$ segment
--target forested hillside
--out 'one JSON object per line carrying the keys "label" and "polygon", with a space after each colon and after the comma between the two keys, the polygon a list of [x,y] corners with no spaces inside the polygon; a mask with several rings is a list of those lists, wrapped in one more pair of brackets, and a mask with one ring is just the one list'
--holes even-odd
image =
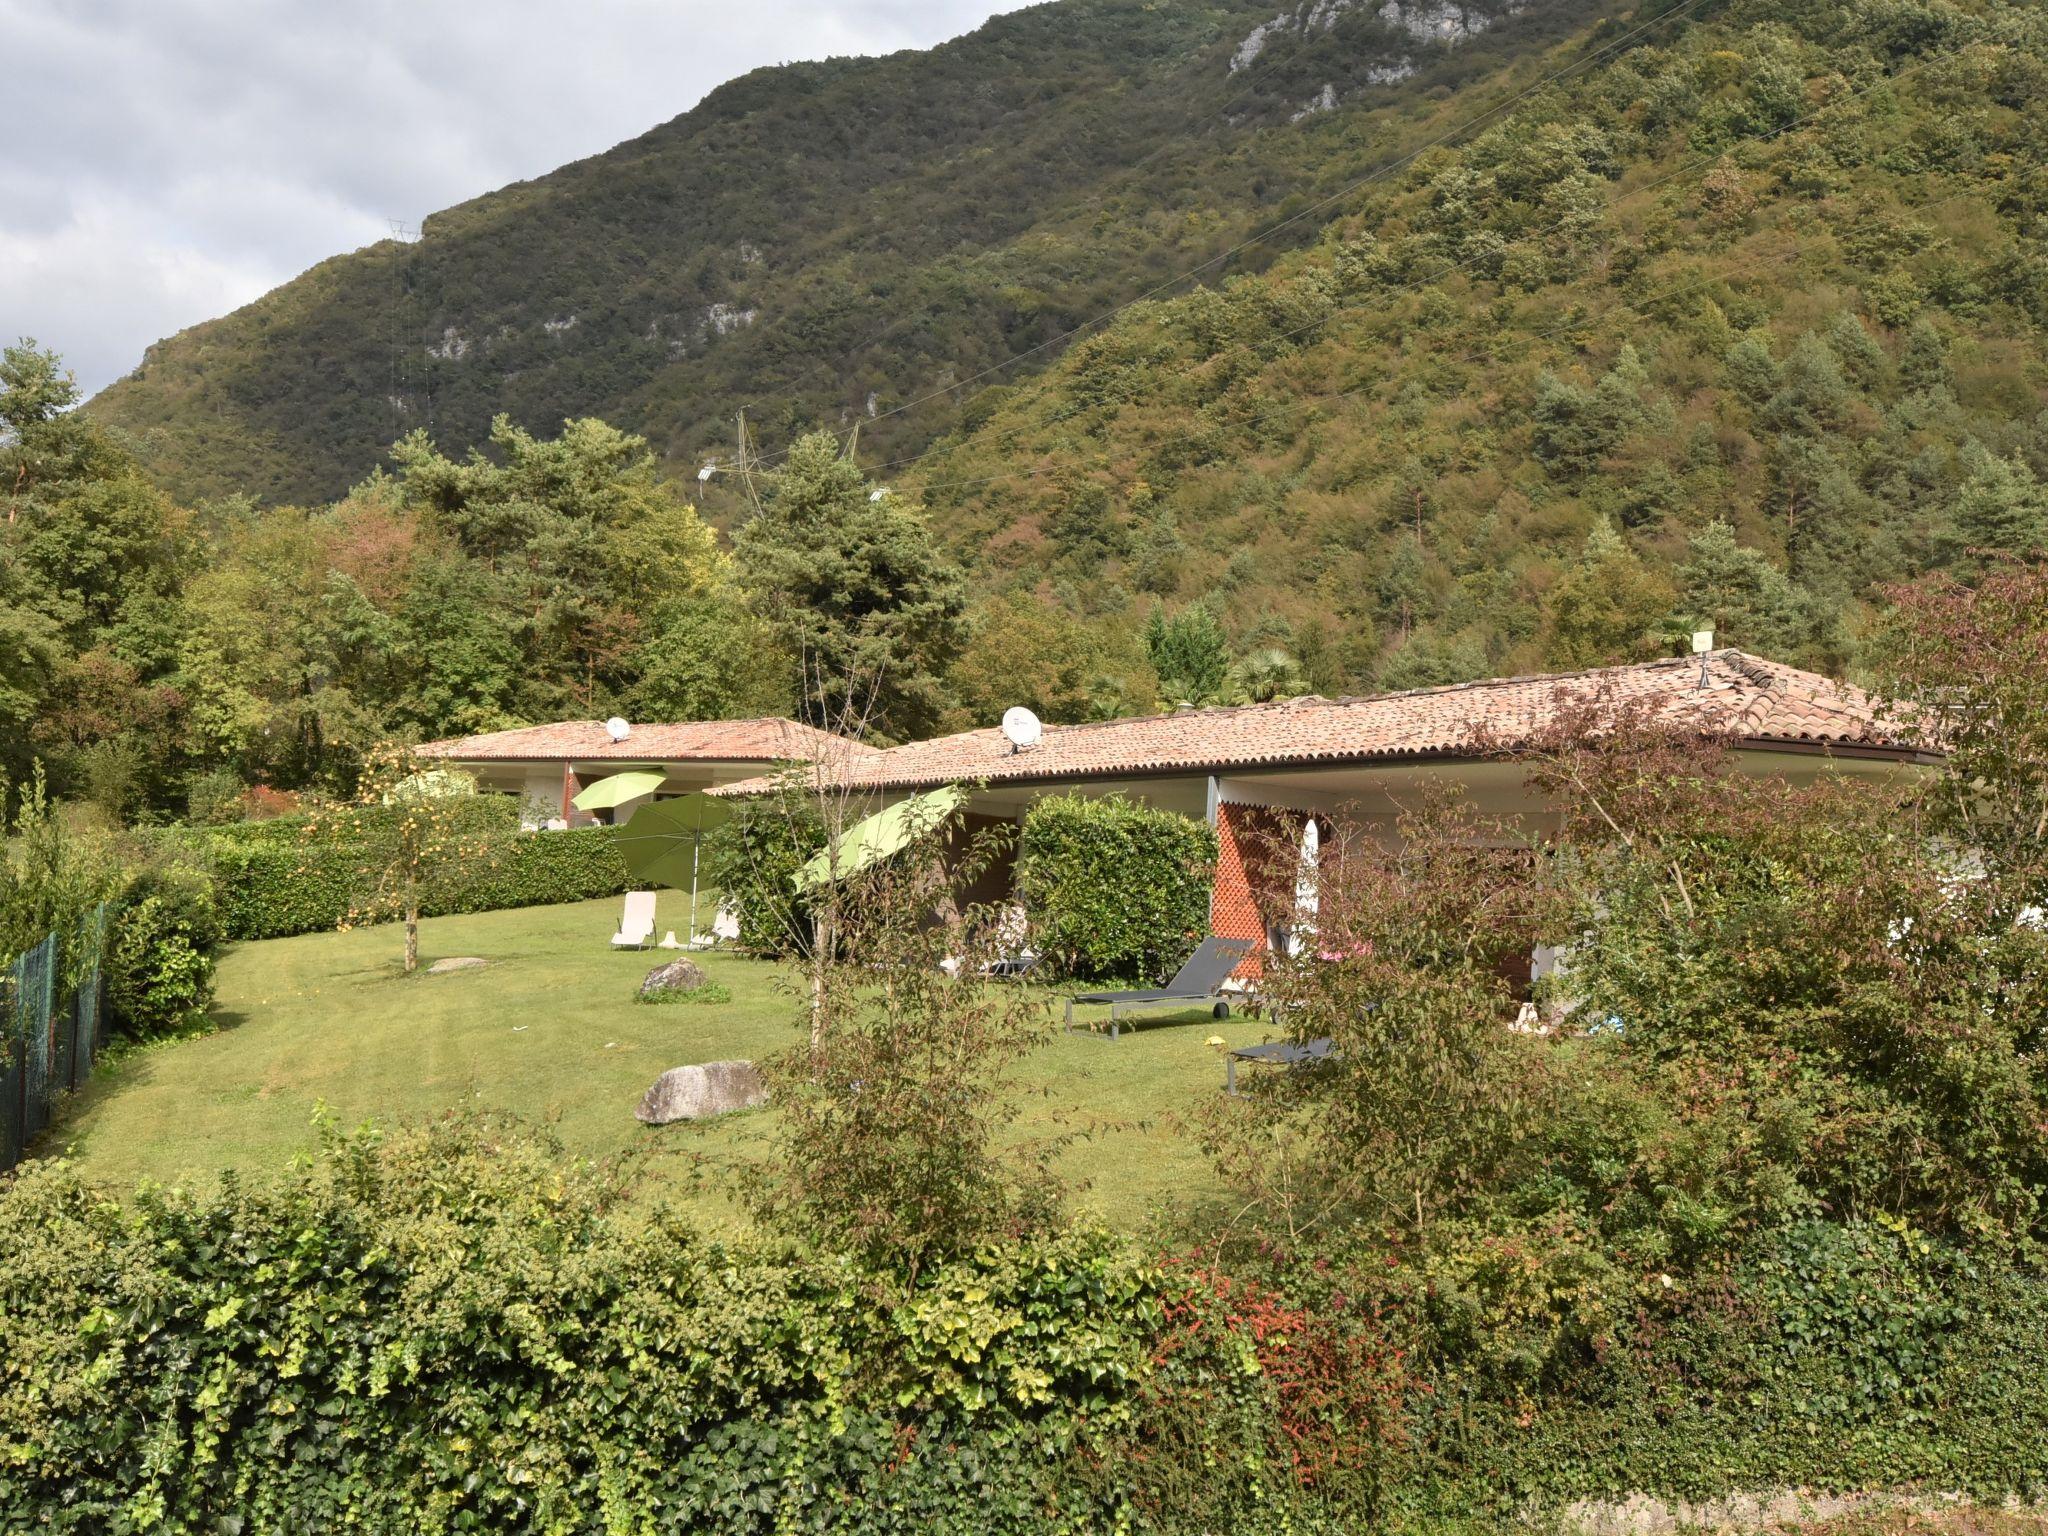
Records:
{"label": "forested hillside", "polygon": [[[1017,12],[935,51],[765,69],[721,87],[690,112],[612,151],[427,218],[418,243],[387,242],[325,263],[245,309],[167,340],[91,406],[101,419],[136,433],[163,483],[185,498],[240,492],[310,502],[341,495],[396,437],[421,426],[456,451],[484,440],[499,410],[535,432],[590,413],[649,437],[674,472],[694,472],[700,452],[730,444],[733,412],[750,402],[771,451],[805,425],[877,416],[868,441],[883,452],[910,451],[949,422],[960,401],[948,387],[1057,337],[1105,306],[1221,252],[1407,144],[1418,114],[1487,83],[1604,8],[1597,0],[1433,0],[1378,16],[1373,5],[1301,5],[1313,25],[1271,26],[1277,0],[1066,0]],[[1336,140],[1307,135],[1290,119],[1329,101],[1339,117],[1380,102],[1401,108]],[[1254,269],[1319,226],[1307,219],[1215,270]]]}
{"label": "forested hillside", "polygon": [[[1242,651],[1289,654],[1317,689],[1404,686],[1661,651],[1695,625],[1717,625],[1724,640],[1825,669],[1853,661],[1864,603],[1886,581],[2037,545],[2048,530],[2048,132],[2048,17],[2034,5],[1743,0],[1699,8],[1656,40],[1575,70],[1467,143],[1437,149],[1337,206],[1317,245],[1263,274],[1131,309],[1033,383],[988,391],[967,408],[968,429],[883,474],[915,479],[935,520],[1017,588],[1114,629],[1152,603],[1208,603]],[[1365,112],[1303,126],[1333,163],[1374,127]],[[996,673],[1033,670],[1023,653]]]}

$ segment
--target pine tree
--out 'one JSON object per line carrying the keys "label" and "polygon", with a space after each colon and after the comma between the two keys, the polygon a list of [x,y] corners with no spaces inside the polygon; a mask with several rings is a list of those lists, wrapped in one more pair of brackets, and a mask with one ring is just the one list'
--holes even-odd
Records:
{"label": "pine tree", "polygon": [[1729,523],[1716,518],[1689,540],[1687,562],[1679,568],[1680,606],[1694,628],[1713,629],[1719,644],[1738,647],[1781,661],[1810,660],[1816,637],[1816,615],[1809,597],[1760,552],[1740,545]]}
{"label": "pine tree", "polygon": [[942,675],[967,637],[965,582],[958,568],[942,557],[921,518],[895,496],[872,486],[831,432],[801,438],[771,481],[759,512],[734,535],[743,582],[755,607],[802,670],[795,689],[803,718],[822,727],[842,727],[853,714],[884,738],[913,739],[935,733],[947,701]]}
{"label": "pine tree", "polygon": [[1964,555],[1979,551],[1989,554],[2029,554],[2039,550],[2048,536],[2048,491],[2021,459],[2002,460],[1974,439],[1966,445],[1961,458],[1965,477],[1957,491],[1953,507],[1956,541]]}

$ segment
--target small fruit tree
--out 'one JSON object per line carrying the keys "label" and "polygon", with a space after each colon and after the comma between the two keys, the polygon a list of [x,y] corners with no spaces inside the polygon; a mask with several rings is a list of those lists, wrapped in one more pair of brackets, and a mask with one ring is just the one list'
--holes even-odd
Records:
{"label": "small fruit tree", "polygon": [[349,906],[338,926],[342,930],[399,919],[404,923],[404,971],[410,975],[418,966],[418,925],[422,910],[452,906],[463,885],[487,874],[500,849],[473,813],[474,785],[466,777],[435,766],[422,767],[405,747],[387,746],[372,752],[354,800],[310,817],[302,834],[308,845],[340,850],[349,881]]}

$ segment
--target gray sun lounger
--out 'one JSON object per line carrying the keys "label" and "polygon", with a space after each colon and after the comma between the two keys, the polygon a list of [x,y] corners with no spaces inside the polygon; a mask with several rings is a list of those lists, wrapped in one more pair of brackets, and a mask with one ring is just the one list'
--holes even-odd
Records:
{"label": "gray sun lounger", "polygon": [[1303,1042],[1283,1040],[1231,1051],[1226,1054],[1226,1094],[1237,1097],[1236,1070],[1238,1061],[1275,1063],[1291,1070],[1323,1061],[1333,1053],[1333,1041],[1328,1037],[1320,1037]]}
{"label": "gray sun lounger", "polygon": [[1255,941],[1209,937],[1163,988],[1076,994],[1066,1002],[1066,1028],[1072,1030],[1076,1003],[1110,1005],[1110,1039],[1119,1038],[1121,1014],[1140,1007],[1213,1003],[1216,1018],[1227,1017],[1229,1005],[1221,986],[1251,953]]}

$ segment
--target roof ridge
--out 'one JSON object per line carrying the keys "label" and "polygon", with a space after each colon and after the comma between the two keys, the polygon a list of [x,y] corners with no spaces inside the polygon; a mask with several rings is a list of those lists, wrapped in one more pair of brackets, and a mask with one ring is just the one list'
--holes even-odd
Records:
{"label": "roof ridge", "polygon": [[[1064,734],[1125,726],[1145,720],[1210,719],[1262,710],[1335,708],[1537,684],[1556,684],[1620,674],[1690,666],[1692,657],[1679,656],[1577,669],[1565,672],[1519,674],[1384,692],[1340,695],[1334,698],[1310,695],[1274,700],[1169,710],[1158,714],[1059,724],[1050,728]],[[1761,660],[1731,647],[1713,652],[1714,659]],[[972,727],[958,736],[999,731],[999,726]],[[905,743],[901,746],[915,746],[923,743]]]}

